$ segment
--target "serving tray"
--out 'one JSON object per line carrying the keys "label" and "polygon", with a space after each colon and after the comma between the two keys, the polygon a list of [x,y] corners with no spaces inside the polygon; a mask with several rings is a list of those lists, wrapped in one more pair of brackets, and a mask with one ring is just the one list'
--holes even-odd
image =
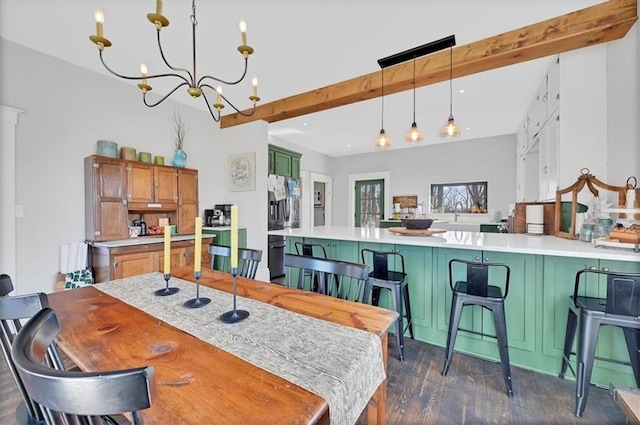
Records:
{"label": "serving tray", "polygon": [[444,229],[438,229],[434,228],[426,229],[408,229],[404,227],[394,227],[386,229],[393,233],[402,235],[423,236],[429,236],[440,233],[444,233],[447,231]]}

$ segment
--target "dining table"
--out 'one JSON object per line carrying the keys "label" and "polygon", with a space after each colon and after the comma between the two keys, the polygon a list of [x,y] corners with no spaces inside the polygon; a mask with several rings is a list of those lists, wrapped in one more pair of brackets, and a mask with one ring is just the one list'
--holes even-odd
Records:
{"label": "dining table", "polygon": [[[193,268],[173,268],[169,282],[165,282],[161,273],[153,273],[49,294],[49,304],[58,317],[61,329],[56,341],[60,349],[83,371],[94,372],[153,366],[155,370],[155,391],[150,408],[141,411],[145,424],[310,424],[337,423],[332,415],[340,407],[333,398],[334,388],[328,388],[333,404],[313,390],[320,380],[326,365],[343,362],[346,369],[356,368],[360,347],[350,349],[343,338],[332,351],[322,352],[324,346],[331,347],[331,336],[348,330],[347,339],[373,338],[384,372],[365,403],[368,424],[385,424],[388,328],[395,324],[398,314],[391,310],[252,279],[237,277],[235,284],[230,274],[213,270],[202,270],[196,286]],[[237,304],[250,310],[246,326],[269,335],[275,319],[279,329],[287,329],[296,322],[303,323],[309,331],[294,330],[275,340],[275,346],[263,347],[254,335],[246,336],[234,333],[244,325],[223,323],[216,319],[215,304],[223,303],[222,310],[233,310]],[[296,363],[308,345],[321,352],[320,366],[299,382],[297,374],[278,373],[270,361],[271,352],[277,352],[276,361]],[[181,291],[166,297],[154,296],[152,290],[140,282],[151,282],[155,289],[178,285]],[[212,298],[211,303],[196,309],[182,308],[183,300],[204,296]],[[359,365],[358,376],[378,366],[376,360],[366,360],[372,364]],[[326,337],[310,330],[330,328]],[[234,344],[239,341],[250,349],[236,349]],[[362,392],[358,388],[345,390],[349,393]],[[328,377],[330,383],[342,378]],[[305,362],[301,369],[312,368]],[[343,359],[340,343],[345,346]]]}

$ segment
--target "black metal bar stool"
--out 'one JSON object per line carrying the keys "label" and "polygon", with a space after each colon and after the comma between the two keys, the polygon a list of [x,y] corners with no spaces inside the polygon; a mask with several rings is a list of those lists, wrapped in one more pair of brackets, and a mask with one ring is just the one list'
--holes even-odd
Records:
{"label": "black metal bar stool", "polygon": [[[640,273],[625,273],[610,271],[585,269],[577,272],[574,285],[574,294],[570,298],[566,332],[561,369],[559,377],[564,378],[570,359],[572,347],[577,329],[578,335],[577,354],[577,371],[572,370],[576,376],[576,416],[580,417],[584,411],[588,395],[599,330],[601,325],[610,325],[622,328],[625,338],[630,359],[630,364],[633,370],[636,384],[640,386],[640,319]],[[588,296],[578,296],[581,283],[591,282],[596,287],[600,276],[606,277],[607,298],[600,298]]]}
{"label": "black metal bar stool", "polygon": [[[371,282],[372,294],[371,301],[372,305],[378,305],[379,301],[379,297],[381,289],[387,289],[391,291],[393,305],[395,310],[399,315],[396,324],[396,336],[398,348],[399,360],[404,361],[404,333],[408,327],[411,339],[414,338],[408,283],[405,271],[404,257],[398,252],[392,251],[388,252],[371,250],[366,248],[361,250],[362,263],[368,265],[372,270],[369,275]],[[406,316],[403,312],[403,298],[406,311]],[[406,327],[403,326],[405,317],[407,321]]]}
{"label": "black metal bar stool", "polygon": [[[454,259],[449,261],[449,284],[453,293],[447,342],[445,352],[445,362],[442,374],[446,376],[450,366],[461,315],[463,307],[467,305],[478,305],[491,311],[495,325],[496,335],[505,384],[509,397],[513,397],[513,393],[508,350],[504,302],[508,294],[510,275],[510,269],[506,265],[494,263],[484,263]],[[501,287],[489,285],[489,271],[504,269],[504,296]],[[466,265],[466,278],[453,284],[453,266],[456,262]],[[494,336],[465,329],[461,330],[486,336]],[[498,282],[497,278],[493,281]]]}

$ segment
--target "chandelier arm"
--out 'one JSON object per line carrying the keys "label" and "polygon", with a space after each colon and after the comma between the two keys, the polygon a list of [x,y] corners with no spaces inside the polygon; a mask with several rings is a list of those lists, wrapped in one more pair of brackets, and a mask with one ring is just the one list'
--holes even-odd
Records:
{"label": "chandelier arm", "polygon": [[[142,80],[142,76],[128,76],[120,74],[112,70],[105,62],[101,50],[100,53],[100,59],[104,67],[113,75],[123,79],[134,80]],[[172,74],[160,74],[147,76],[148,79],[162,77],[170,76],[177,77],[183,80],[187,84],[191,84],[184,76],[177,74]]]}
{"label": "chandelier arm", "polygon": [[[236,107],[222,94],[220,94],[220,97],[230,106],[238,113],[244,116],[251,116],[255,113],[256,107],[255,103],[254,103],[252,112],[250,113],[246,113],[240,110]],[[217,93],[217,92],[214,87],[211,86],[207,84],[203,84],[198,87],[201,88],[208,88]],[[204,92],[203,90],[203,94],[204,96]],[[209,105],[208,101],[207,104]]]}
{"label": "chandelier arm", "polygon": [[203,99],[212,117],[215,122],[219,122],[220,118],[220,111],[218,111],[218,115],[217,119],[212,109],[211,108],[210,104],[204,92],[202,92]]}
{"label": "chandelier arm", "polygon": [[248,69],[248,58],[245,58],[245,62],[244,71],[240,78],[235,81],[228,81],[215,77],[206,75],[200,78],[197,85],[198,88],[207,87],[212,87],[201,83],[205,80],[209,79],[228,85],[235,85],[241,82],[245,77],[247,73]]}
{"label": "chandelier arm", "polygon": [[190,81],[186,80],[186,78],[182,77],[186,82],[192,86],[194,86],[194,77],[191,72],[187,69],[174,67],[170,65],[165,56],[164,52],[162,48],[160,37],[160,28],[157,31],[157,36],[158,46],[161,57],[164,62],[166,66],[175,71],[182,71],[188,74]]}
{"label": "chandelier arm", "polygon": [[174,89],[163,97],[157,102],[152,104],[149,104],[146,99],[146,93],[143,93],[143,100],[145,105],[149,107],[154,107],[160,104],[169,97],[176,91],[180,88],[184,86],[189,84],[188,82],[184,82],[175,87]]}

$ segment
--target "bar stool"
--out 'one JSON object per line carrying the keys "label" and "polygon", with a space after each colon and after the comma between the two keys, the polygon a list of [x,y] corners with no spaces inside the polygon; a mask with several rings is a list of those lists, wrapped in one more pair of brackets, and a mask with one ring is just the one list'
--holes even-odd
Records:
{"label": "bar stool", "polygon": [[[328,259],[325,247],[321,244],[317,244],[300,242],[295,242],[294,244],[296,252],[299,255],[307,256],[324,259]],[[328,281],[323,291],[319,291],[318,286],[319,284],[317,275],[313,279],[311,291],[320,292],[326,295],[337,295],[335,294],[329,294],[328,291],[330,286]],[[326,279],[334,279],[335,281],[334,291],[339,293],[339,277],[335,276],[330,276]],[[304,274],[305,279],[307,277],[311,278],[312,273],[305,269]],[[300,287],[297,289],[303,289],[304,279],[300,283]]]}
{"label": "bar stool", "polygon": [[[640,385],[640,314],[640,273],[625,273],[610,271],[585,269],[577,272],[574,285],[574,292],[570,299],[562,363],[559,377],[564,378],[570,359],[572,346],[577,330],[578,334],[577,355],[577,373],[571,368],[576,376],[576,416],[580,417],[585,409],[588,395],[599,330],[601,325],[610,325],[622,328],[625,338],[630,359],[630,364],[634,374],[636,385]],[[606,298],[600,298],[588,296],[578,296],[580,283],[592,282],[593,286],[597,287],[601,276],[606,277]]]}
{"label": "bar stool", "polygon": [[[447,342],[445,352],[445,362],[442,374],[446,376],[450,366],[461,315],[463,307],[467,305],[478,305],[491,311],[494,322],[500,358],[508,396],[513,398],[512,382],[508,350],[504,302],[508,294],[510,275],[510,268],[504,264],[475,262],[456,259],[451,259],[449,263],[449,284],[453,293]],[[489,271],[503,269],[505,273],[503,296],[501,287],[489,285]],[[466,279],[453,284],[453,266],[456,262],[466,265]],[[493,336],[465,329],[461,330],[486,336]]]}
{"label": "bar stool", "polygon": [[[372,291],[371,304],[378,306],[381,288],[390,290],[395,311],[399,314],[396,324],[396,335],[399,359],[404,361],[404,333],[408,327],[411,339],[414,338],[413,326],[411,312],[409,292],[407,277],[405,270],[404,258],[399,252],[391,251],[387,252],[383,251],[377,251],[365,248],[361,250],[362,263],[369,266],[372,270],[369,274]],[[406,316],[403,312],[403,299],[406,310]],[[405,317],[407,321],[406,327],[403,326]]]}

